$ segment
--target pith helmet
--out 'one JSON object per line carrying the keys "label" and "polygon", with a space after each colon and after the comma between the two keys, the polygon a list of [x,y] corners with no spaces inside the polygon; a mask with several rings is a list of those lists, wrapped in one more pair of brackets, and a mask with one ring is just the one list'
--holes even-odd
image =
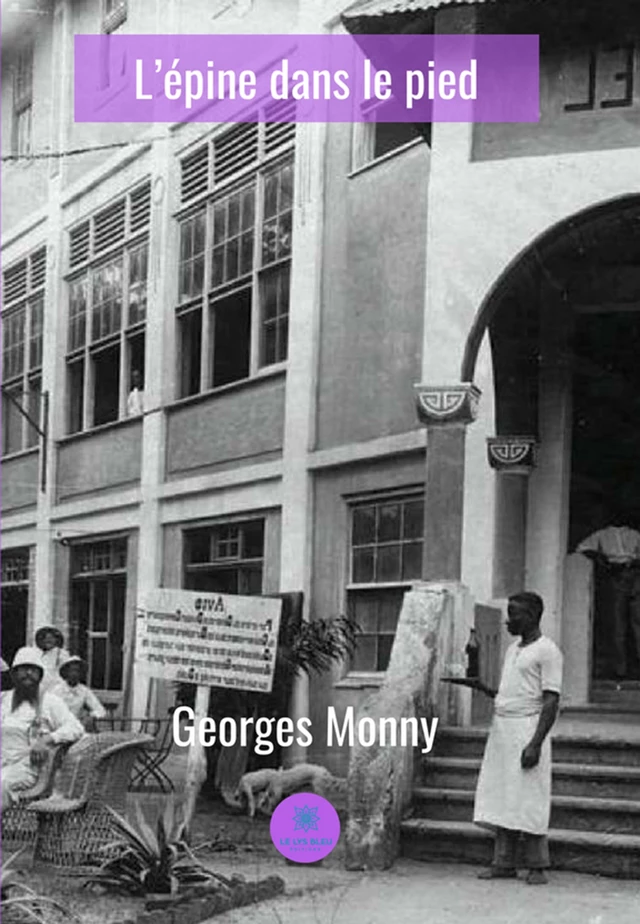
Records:
{"label": "pith helmet", "polygon": [[22,665],[37,666],[44,674],[44,665],[40,649],[33,647],[22,647],[15,654],[12,665],[12,669]]}
{"label": "pith helmet", "polygon": [[57,646],[61,648],[64,644],[64,638],[62,632],[57,627],[50,625],[46,625],[38,628],[35,634],[35,641],[36,645],[40,646],[40,641],[45,634],[49,632],[55,636]]}
{"label": "pith helmet", "polygon": [[71,656],[62,662],[59,668],[59,673],[61,677],[66,678],[67,668],[75,663],[79,665],[86,670],[87,665],[85,660],[79,656],[73,655],[75,656]]}

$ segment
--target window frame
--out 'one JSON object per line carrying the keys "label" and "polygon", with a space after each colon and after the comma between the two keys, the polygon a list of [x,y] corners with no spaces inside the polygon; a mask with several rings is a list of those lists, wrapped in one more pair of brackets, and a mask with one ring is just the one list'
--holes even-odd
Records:
{"label": "window frame", "polygon": [[430,142],[416,131],[416,136],[379,155],[375,155],[376,135],[376,128],[378,124],[413,124],[411,123],[391,123],[379,122],[375,116],[390,100],[378,101],[374,100],[362,106],[362,120],[354,123],[352,133],[351,174],[356,174],[374,165],[385,161],[415,147],[419,144],[424,144],[430,149]]}
{"label": "window frame", "polygon": [[[66,433],[70,436],[127,419],[127,400],[130,389],[132,342],[140,337],[146,338],[146,323],[149,306],[149,249],[151,213],[150,197],[146,222],[139,225],[134,215],[133,198],[147,187],[150,195],[150,180],[144,179],[127,192],[118,196],[72,226],[68,231],[69,237],[87,225],[87,244],[80,260],[68,270],[65,276],[67,292],[67,342],[65,355],[66,373]],[[114,347],[118,347],[118,391],[116,415],[112,420],[96,423],[95,388],[96,367],[101,353]],[[99,219],[118,207],[124,200],[123,232],[114,236],[114,241],[103,246],[96,243],[96,224]],[[113,287],[111,298],[106,297],[99,302],[103,312],[96,314],[96,284],[106,269],[120,264],[118,285]],[[140,257],[146,273],[132,278],[132,267]],[[83,297],[74,303],[74,288],[83,285]],[[76,383],[72,382],[72,367],[80,369]],[[135,317],[131,317],[134,305],[132,296],[136,292]],[[105,316],[109,318],[106,330],[102,330]],[[96,336],[96,317],[99,317],[99,329]],[[85,304],[74,312],[74,304]],[[117,323],[113,323],[113,310],[117,317]],[[103,290],[108,287],[103,281]]]}
{"label": "window frame", "polygon": [[[411,589],[414,582],[420,580],[420,575],[398,580],[385,580],[355,581],[353,572],[354,548],[372,545],[376,547],[394,544],[406,545],[421,543],[421,554],[424,547],[424,489],[418,487],[376,493],[349,499],[347,507],[348,538],[347,545],[347,578],[344,594],[345,613],[354,616],[355,600],[363,599],[367,596],[379,603],[383,597],[390,596],[394,592],[405,592]],[[354,546],[354,512],[371,506],[378,509],[390,504],[400,504],[404,512],[405,505],[417,501],[422,501],[422,532],[420,538],[402,536],[404,513],[400,528],[401,532],[399,539],[380,543],[360,543]],[[387,666],[382,671],[376,667],[367,668],[354,666],[357,660],[355,654],[350,660],[347,670],[346,680],[356,682],[370,680],[378,683],[386,672]],[[392,635],[395,639],[395,632],[363,632],[359,630],[356,639],[356,653],[359,636],[377,637]],[[375,661],[378,662],[380,651],[377,642],[375,650]],[[402,557],[399,565],[402,570]]]}
{"label": "window frame", "polygon": [[[225,142],[235,129],[226,128],[206,141],[208,168],[206,176],[202,172],[198,190],[175,213],[178,228],[177,287],[175,305],[177,354],[176,401],[200,395],[279,371],[286,366],[288,342],[295,197],[295,136],[275,144],[270,151],[265,140],[265,122],[256,125],[256,138],[247,138],[247,146],[255,145],[255,157],[240,155],[241,165],[236,171],[225,172],[223,178],[215,183],[213,167],[216,145]],[[216,306],[221,306],[236,294],[241,298],[247,292],[250,299],[248,330],[249,341],[246,345],[248,371],[221,382],[216,382],[215,353]],[[244,203],[248,192],[252,198],[252,256],[250,268],[240,274],[240,248],[238,252],[238,274],[214,283],[214,255],[216,251],[226,253],[225,246],[231,241],[241,242],[250,229],[239,229],[239,234],[228,236],[220,243],[215,240],[216,207],[237,197]],[[276,309],[276,352],[272,360],[267,358],[265,329],[273,319],[264,317],[266,280],[270,274],[288,274],[286,311]],[[279,209],[275,215],[265,216],[265,194],[268,177],[289,169],[290,202],[288,208]],[[269,223],[286,228],[288,215],[290,225],[288,246],[284,254],[263,263],[263,249]],[[203,218],[203,250],[183,249],[183,228]],[[201,311],[198,355],[184,352],[185,331],[197,313]],[[191,263],[190,274],[194,278],[193,266],[196,259],[202,260],[202,266],[195,275],[202,281],[200,291],[182,292],[183,268]],[[180,158],[181,166],[205,147],[201,140]],[[188,390],[187,380],[193,385],[197,377],[197,390]],[[188,369],[198,364],[200,372],[188,374]],[[281,184],[276,188],[279,197]]]}
{"label": "window frame", "polygon": [[[40,424],[45,307],[47,250],[44,244],[33,250],[26,256],[8,265],[3,271],[2,338],[2,391],[11,394],[26,412]],[[39,433],[26,417],[13,407],[3,412],[1,458],[38,448]],[[9,324],[22,317],[20,338],[9,344],[9,348],[17,349],[21,355],[19,363],[20,368],[13,374],[7,374],[6,356],[8,351]],[[24,267],[24,288],[18,295],[5,301],[7,290],[7,275]],[[19,446],[6,448],[10,439],[8,427],[15,421],[14,414],[19,414]],[[8,405],[11,399],[6,398]]]}
{"label": "window frame", "polygon": [[[189,577],[237,569],[238,573],[236,581],[239,595],[264,595],[267,558],[267,544],[268,518],[266,514],[248,515],[244,514],[197,525],[191,524],[182,528],[182,580],[184,588],[189,589],[192,582]],[[260,525],[262,533],[262,550],[260,555],[243,555],[246,540],[245,531],[248,527]],[[190,542],[194,540],[199,532],[205,539],[208,533],[209,556],[206,561],[197,561],[189,560]],[[243,580],[246,586],[246,573],[257,570],[258,566],[260,570],[260,590],[257,594],[242,587]],[[238,543],[238,554],[216,555],[214,549],[215,544],[230,543]],[[232,536],[222,540],[219,535],[224,530],[230,531],[237,530],[237,541]],[[211,591],[215,593],[230,593],[227,591]]]}

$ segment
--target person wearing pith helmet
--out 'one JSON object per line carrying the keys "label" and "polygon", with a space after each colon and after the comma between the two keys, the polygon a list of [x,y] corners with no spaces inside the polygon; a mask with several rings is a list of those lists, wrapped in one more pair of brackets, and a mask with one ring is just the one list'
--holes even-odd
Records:
{"label": "person wearing pith helmet", "polygon": [[42,691],[41,684],[45,673],[42,653],[38,647],[23,647],[16,653],[11,668],[14,689],[3,691],[1,699],[2,749],[1,772],[2,810],[11,805],[15,800],[15,794],[34,785],[38,775],[38,769],[47,759],[49,752],[58,744],[75,742],[83,735],[83,727],[60,698],[51,693]]}
{"label": "person wearing pith helmet", "polygon": [[59,673],[60,678],[57,684],[52,687],[52,692],[63,700],[75,717],[79,719],[87,731],[94,728],[96,719],[100,719],[106,717],[106,711],[98,698],[85,683],[87,664],[80,656],[71,656],[60,665]]}
{"label": "person wearing pith helmet", "polygon": [[41,690],[49,690],[59,682],[59,666],[71,656],[64,646],[64,638],[62,633],[57,627],[50,625],[44,625],[37,629],[35,635],[35,643],[42,653],[44,669],[44,676],[41,686]]}

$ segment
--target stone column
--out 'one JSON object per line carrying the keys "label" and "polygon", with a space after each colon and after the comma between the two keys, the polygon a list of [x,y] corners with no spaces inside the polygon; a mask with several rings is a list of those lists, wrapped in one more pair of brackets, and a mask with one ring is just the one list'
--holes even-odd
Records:
{"label": "stone column", "polygon": [[471,382],[452,385],[416,385],[418,417],[427,426],[427,455],[426,460],[424,545],[422,577],[424,581],[460,582],[461,575],[464,481],[464,462],[466,426],[476,418],[480,392]]}
{"label": "stone column", "polygon": [[532,436],[498,436],[487,440],[487,451],[489,464],[497,473],[492,597],[502,599],[524,588],[525,584],[527,514],[528,494],[528,478],[535,465],[536,439]]}

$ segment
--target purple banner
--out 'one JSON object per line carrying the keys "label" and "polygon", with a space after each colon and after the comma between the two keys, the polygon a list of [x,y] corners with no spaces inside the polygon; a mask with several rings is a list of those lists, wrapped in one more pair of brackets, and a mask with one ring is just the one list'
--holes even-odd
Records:
{"label": "purple banner", "polygon": [[341,122],[376,121],[393,122],[534,122],[539,120],[539,41],[537,35],[379,35],[354,37],[345,35],[79,35],[75,37],[75,120],[79,122],[252,122],[256,121]]}

